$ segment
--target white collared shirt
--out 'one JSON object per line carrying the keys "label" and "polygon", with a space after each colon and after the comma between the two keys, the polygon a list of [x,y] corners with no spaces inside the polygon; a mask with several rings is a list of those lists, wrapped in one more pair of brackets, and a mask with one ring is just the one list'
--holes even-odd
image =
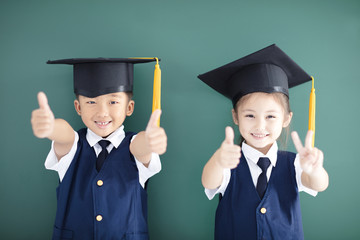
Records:
{"label": "white collared shirt", "polygon": [[[45,164],[45,168],[51,170],[57,171],[61,182],[74,157],[77,150],[77,145],[79,138],[79,134],[75,131],[75,139],[70,152],[59,160],[57,158],[54,149],[54,142],[52,142],[51,149],[46,159]],[[158,154],[152,153],[151,159],[147,168],[139,161],[135,157],[135,161],[139,172],[139,183],[144,187],[145,182],[151,177],[161,171],[161,165],[160,158]],[[125,137],[124,127],[123,125],[115,131],[104,140],[111,141],[106,150],[110,153],[113,148],[117,148],[121,143]],[[104,138],[97,135],[89,129],[87,130],[86,138],[90,146],[95,150],[96,156],[100,153],[102,149],[98,142]],[[131,140],[132,141],[135,139],[136,135],[134,135]]]}
{"label": "white collared shirt", "polygon": [[[257,164],[260,157],[265,157],[269,158],[271,163],[267,170],[266,176],[269,181],[273,167],[275,167],[277,162],[277,156],[278,146],[276,142],[273,144],[266,155],[255,149],[243,142],[242,145],[242,151],[246,160],[248,164],[251,176],[255,187],[256,187],[258,178],[262,172],[261,168]],[[221,184],[218,188],[214,189],[205,189],[205,193],[210,200],[214,198],[215,195],[219,193],[223,195],[230,181],[231,175],[231,169],[226,168],[223,172],[223,179]],[[299,192],[303,191],[313,196],[317,196],[317,192],[302,185],[301,179],[302,169],[300,165],[300,159],[297,153],[294,163],[296,175],[296,179],[298,187]]]}

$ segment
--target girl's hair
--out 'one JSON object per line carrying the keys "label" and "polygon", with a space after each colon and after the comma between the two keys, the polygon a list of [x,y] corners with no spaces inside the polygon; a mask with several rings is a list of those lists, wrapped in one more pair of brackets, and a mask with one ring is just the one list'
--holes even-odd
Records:
{"label": "girl's hair", "polygon": [[[276,101],[283,107],[285,115],[289,115],[291,112],[289,100],[288,96],[282,93],[274,92],[276,93],[269,93],[274,99]],[[287,143],[289,135],[290,129],[290,123],[282,132],[280,137],[279,138],[282,150],[287,148]],[[240,98],[234,107],[234,110],[237,114],[237,110],[239,106],[245,102],[250,98],[251,94],[247,94]],[[245,139],[241,136],[240,137],[240,143],[242,143]]]}

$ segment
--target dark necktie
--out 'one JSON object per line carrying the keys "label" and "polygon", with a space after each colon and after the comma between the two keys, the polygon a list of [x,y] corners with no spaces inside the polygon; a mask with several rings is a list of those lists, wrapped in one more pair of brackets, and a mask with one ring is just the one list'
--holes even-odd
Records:
{"label": "dark necktie", "polygon": [[110,141],[106,140],[101,140],[98,142],[102,149],[102,151],[100,152],[96,161],[96,168],[98,172],[99,172],[108,154],[108,152],[106,148],[110,143]]}
{"label": "dark necktie", "polygon": [[266,177],[267,168],[269,167],[270,163],[270,162],[269,158],[263,157],[264,158],[259,158],[257,165],[262,169],[262,173],[259,176],[257,183],[256,189],[261,199],[262,199],[266,190],[267,186],[267,175]]}

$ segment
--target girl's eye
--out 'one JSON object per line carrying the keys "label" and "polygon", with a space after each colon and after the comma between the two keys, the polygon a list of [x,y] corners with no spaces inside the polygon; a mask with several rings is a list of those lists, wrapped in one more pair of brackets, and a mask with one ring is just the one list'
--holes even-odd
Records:
{"label": "girl's eye", "polygon": [[268,117],[266,118],[270,119],[277,118],[273,115],[266,116]]}
{"label": "girl's eye", "polygon": [[254,115],[250,114],[244,116],[247,118],[254,118]]}

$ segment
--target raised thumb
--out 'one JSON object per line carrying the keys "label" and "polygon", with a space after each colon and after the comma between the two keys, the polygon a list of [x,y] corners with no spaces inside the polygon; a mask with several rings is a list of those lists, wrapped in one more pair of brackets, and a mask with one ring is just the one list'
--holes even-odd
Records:
{"label": "raised thumb", "polygon": [[226,126],[225,133],[225,142],[229,144],[233,144],[234,142],[234,132],[232,128],[228,126],[227,128]]}
{"label": "raised thumb", "polygon": [[50,110],[50,106],[49,108],[47,97],[44,92],[39,92],[37,96],[38,100],[38,102],[40,109],[46,110]]}
{"label": "raised thumb", "polygon": [[160,111],[162,110],[158,109],[154,111],[151,115],[150,119],[148,123],[147,128],[148,130],[148,128],[157,127],[157,122],[160,117],[162,112]]}

